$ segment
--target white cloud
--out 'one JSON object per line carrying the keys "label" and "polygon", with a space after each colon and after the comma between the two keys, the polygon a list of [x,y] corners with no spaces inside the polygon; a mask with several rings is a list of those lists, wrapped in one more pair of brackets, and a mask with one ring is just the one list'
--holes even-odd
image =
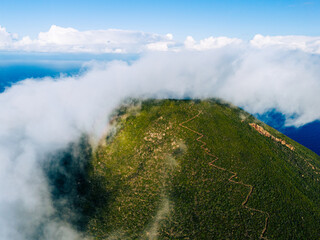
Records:
{"label": "white cloud", "polygon": [[14,40],[18,38],[17,34],[11,34],[6,31],[6,28],[5,28],[0,25],[0,48],[4,49],[9,48],[13,41]]}
{"label": "white cloud", "polygon": [[[168,42],[163,41],[162,42],[158,42],[147,44],[146,46],[148,50],[157,51],[168,51],[170,47],[171,45],[172,47],[175,43],[171,41],[166,41]],[[173,50],[172,48],[171,50]]]}
{"label": "white cloud", "polygon": [[211,36],[207,38],[197,41],[191,36],[187,37],[184,42],[175,41],[171,33],[164,35],[136,31],[113,29],[80,31],[71,27],[66,28],[52,25],[48,32],[40,32],[37,38],[32,39],[28,36],[24,36],[19,38],[17,34],[8,33],[5,28],[0,26],[0,50],[9,51],[49,52],[72,53],[140,53],[150,51],[178,51],[189,50],[204,51],[221,48],[229,46],[237,47],[239,45],[245,45],[258,48],[276,47],[280,49],[297,50],[309,53],[320,54],[320,37],[296,36],[263,36],[259,34],[255,35],[253,39],[249,41],[244,41],[238,38],[231,38],[222,36],[218,37]]}
{"label": "white cloud", "polygon": [[0,49],[5,50],[33,51],[38,52],[61,52],[68,53],[72,52],[97,53],[139,53],[148,49],[158,49],[162,50],[171,43],[173,37],[171,33],[164,36],[136,31],[123,30],[113,29],[101,30],[79,31],[73,28],[65,28],[54,25],[52,25],[48,32],[40,32],[36,39],[31,39],[30,37],[26,36],[21,39],[13,38],[13,35],[8,33],[5,28],[0,28]]}
{"label": "white cloud", "polygon": [[169,34],[166,34],[166,36],[168,39],[169,40],[173,40],[173,35],[171,33],[167,33]]}
{"label": "white cloud", "polygon": [[184,44],[186,49],[193,50],[197,50],[201,51],[213,49],[220,48],[233,44],[240,44],[242,43],[242,39],[223,37],[212,37],[206,38],[202,40],[198,43],[190,36],[188,36],[185,41]]}
{"label": "white cloud", "polygon": [[250,42],[252,46],[260,48],[269,47],[277,47],[283,49],[299,50],[310,53],[319,54],[320,54],[320,37],[298,36],[265,36],[258,34],[254,36],[254,37]]}

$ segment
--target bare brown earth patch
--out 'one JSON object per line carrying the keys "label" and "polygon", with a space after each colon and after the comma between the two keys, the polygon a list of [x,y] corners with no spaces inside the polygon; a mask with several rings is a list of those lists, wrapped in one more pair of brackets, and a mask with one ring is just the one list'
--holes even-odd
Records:
{"label": "bare brown earth patch", "polygon": [[261,134],[267,137],[269,137],[273,140],[277,142],[279,142],[283,145],[287,147],[291,150],[293,151],[296,149],[291,145],[286,142],[286,141],[279,138],[274,137],[274,136],[267,131],[262,127],[255,123],[249,123],[249,125],[259,132]]}

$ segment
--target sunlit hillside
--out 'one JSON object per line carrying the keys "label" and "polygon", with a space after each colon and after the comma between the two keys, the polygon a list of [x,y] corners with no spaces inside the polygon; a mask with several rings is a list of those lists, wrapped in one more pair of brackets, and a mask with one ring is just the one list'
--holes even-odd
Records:
{"label": "sunlit hillside", "polygon": [[[136,101],[116,109],[111,123],[112,127],[109,133],[93,151],[93,156],[86,150],[81,153],[75,149],[86,149],[86,138],[82,139],[80,145],[71,145],[67,151],[74,153],[63,158],[62,165],[71,171],[70,162],[83,162],[83,153],[89,161],[77,178],[71,180],[61,172],[62,177],[57,179],[57,173],[52,180],[60,183],[55,193],[57,197],[72,196],[69,207],[76,208],[81,217],[75,218],[74,223],[79,229],[97,239],[284,239],[317,239],[320,234],[320,183],[320,157],[304,147],[259,121],[240,109],[217,100],[195,101],[159,100]],[[77,193],[70,195],[65,192],[56,192],[68,183],[78,181]]]}

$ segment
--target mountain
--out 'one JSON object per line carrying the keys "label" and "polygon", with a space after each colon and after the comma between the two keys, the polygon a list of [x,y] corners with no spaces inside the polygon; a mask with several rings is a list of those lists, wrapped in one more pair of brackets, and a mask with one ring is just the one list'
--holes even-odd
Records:
{"label": "mountain", "polygon": [[250,115],[243,110],[217,99],[207,100],[157,100],[135,101],[121,106],[114,112],[109,133],[89,154],[86,148],[88,162],[82,175],[76,199],[72,204],[82,216],[80,222],[78,217],[75,222],[81,230],[97,239],[261,239],[319,239],[320,233],[320,157],[316,154]]}

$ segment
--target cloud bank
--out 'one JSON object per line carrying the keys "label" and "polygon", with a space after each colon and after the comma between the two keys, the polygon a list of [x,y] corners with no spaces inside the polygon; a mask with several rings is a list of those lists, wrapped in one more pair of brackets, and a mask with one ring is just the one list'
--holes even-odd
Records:
{"label": "cloud bank", "polygon": [[275,48],[291,50],[297,50],[314,54],[320,54],[320,37],[298,36],[265,36],[258,34],[253,37],[250,41],[245,41],[238,38],[220,37],[215,37],[211,36],[197,42],[192,36],[188,36],[183,43],[175,40],[172,34],[163,35],[138,31],[114,29],[80,31],[71,27],[66,28],[52,25],[47,32],[40,32],[36,38],[32,39],[28,36],[19,37],[18,34],[9,33],[5,28],[0,26],[0,50],[5,51],[44,52],[73,53],[93,53],[97,54],[108,53],[139,53],[151,51],[175,51],[173,52],[188,50],[205,51],[220,48],[227,46],[237,46],[243,44],[255,48]]}
{"label": "cloud bank", "polygon": [[260,48],[273,47],[277,47],[281,49],[296,50],[304,51],[304,52],[316,54],[320,54],[320,37],[298,36],[263,36],[257,33],[251,41],[250,40],[251,45]]}
{"label": "cloud bank", "polygon": [[185,41],[184,44],[185,48],[191,50],[195,50],[202,51],[207,50],[221,48],[230,45],[238,45],[242,43],[242,40],[238,39],[238,38],[218,37],[212,37],[206,38],[202,40],[198,43],[194,40],[192,36],[188,36]]}
{"label": "cloud bank", "polygon": [[[287,124],[300,125],[316,120],[320,120],[320,56],[301,50],[280,47],[276,44],[269,44],[267,48],[248,45],[235,39],[211,38],[198,43],[189,37],[185,45],[187,49],[177,51],[150,51],[143,54],[141,58],[130,64],[120,61],[106,63],[92,64],[91,69],[80,76],[57,78],[59,79],[46,78],[39,80],[29,79],[18,83],[0,95],[0,239],[33,239],[39,235],[46,239],[84,239],[85,237],[64,220],[56,217],[56,211],[50,193],[50,187],[40,164],[49,160],[47,155],[66,147],[71,142],[77,141],[83,133],[87,133],[94,139],[99,139],[107,127],[108,117],[112,110],[126,97],[197,98],[220,97],[246,109],[252,113],[262,113],[275,108],[287,116]],[[89,32],[79,32],[86,37],[78,39],[78,31],[70,29],[53,29],[53,36],[50,32],[39,35],[37,44],[47,48],[61,44],[73,48],[76,41],[86,44],[88,38],[92,37]],[[135,42],[143,36],[135,33],[107,31],[109,35],[123,44]],[[145,36],[149,39],[157,39],[146,43],[152,50],[167,50],[168,42],[172,42],[172,35],[163,38],[158,36]],[[18,42],[17,37],[9,34],[1,27],[1,46],[9,46]],[[129,40],[121,37],[117,34],[127,36]]]}
{"label": "cloud bank", "polygon": [[11,34],[6,31],[6,29],[0,26],[0,50],[13,51],[50,52],[77,53],[139,53],[148,49],[155,50],[167,50],[169,46],[174,45],[171,34],[164,35],[154,34],[137,31],[122,30],[116,29],[99,30],[79,31],[73,28],[65,28],[54,25],[52,25],[48,32],[39,32],[37,39],[31,39],[28,35],[18,39],[17,34]]}

